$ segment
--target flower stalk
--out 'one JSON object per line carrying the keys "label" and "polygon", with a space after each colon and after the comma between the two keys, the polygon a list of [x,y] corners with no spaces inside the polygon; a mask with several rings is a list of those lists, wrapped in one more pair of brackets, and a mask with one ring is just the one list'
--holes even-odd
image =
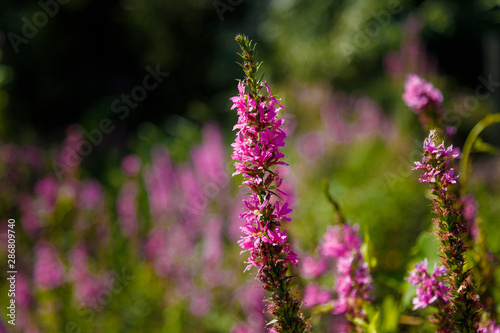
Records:
{"label": "flower stalk", "polygon": [[[477,332],[480,319],[479,311],[481,307],[475,285],[472,281],[471,270],[466,268],[465,254],[467,250],[467,244],[465,237],[468,231],[468,227],[463,215],[463,207],[461,203],[449,188],[453,184],[455,184],[458,177],[454,175],[454,169],[449,164],[460,155],[453,152],[453,146],[445,147],[444,140],[440,145],[436,131],[431,130],[429,136],[424,142],[424,149],[422,162],[415,162],[414,170],[423,170],[422,177],[418,180],[423,183],[429,183],[431,188],[433,210],[437,217],[433,219],[440,243],[441,263],[446,269],[446,275],[445,280],[449,288],[447,297],[449,300],[444,307],[445,317],[449,317],[454,330],[462,332]],[[438,332],[449,332],[449,328],[437,323],[439,328]]]}
{"label": "flower stalk", "polygon": [[245,35],[239,35],[235,38],[243,51],[239,54],[243,60],[241,66],[246,76],[238,85],[239,95],[231,98],[233,104],[232,109],[237,109],[239,120],[232,130],[238,130],[233,148],[232,158],[235,162],[236,172],[232,175],[241,174],[244,179],[243,183],[250,189],[249,199],[243,201],[247,209],[239,216],[246,222],[240,229],[245,235],[238,242],[243,251],[249,253],[246,270],[252,267],[258,267],[257,279],[261,281],[263,288],[271,293],[267,300],[266,310],[275,317],[268,325],[270,332],[309,332],[309,327],[301,312],[301,301],[294,297],[291,292],[292,285],[289,264],[299,265],[296,253],[291,251],[286,230],[282,230],[282,222],[291,220],[287,216],[291,211],[282,198],[287,194],[279,189],[282,181],[276,168],[279,165],[287,165],[283,160],[285,156],[279,151],[285,144],[286,135],[281,127],[284,121],[277,116],[283,107],[271,93],[267,83],[256,77],[261,63],[254,60],[255,46]]}

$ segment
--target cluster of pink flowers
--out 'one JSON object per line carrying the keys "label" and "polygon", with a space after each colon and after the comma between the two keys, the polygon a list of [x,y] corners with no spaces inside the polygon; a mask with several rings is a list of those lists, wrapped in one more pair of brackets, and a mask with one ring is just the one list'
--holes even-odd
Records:
{"label": "cluster of pink flowers", "polygon": [[332,226],[328,228],[320,248],[320,252],[323,256],[333,258],[336,263],[336,279],[334,287],[338,299],[334,300],[333,314],[347,313],[355,317],[365,317],[362,309],[364,301],[371,301],[372,299],[370,292],[373,289],[372,280],[368,265],[363,259],[361,252],[361,240],[358,234],[358,225],[351,226],[345,223],[344,225]]}
{"label": "cluster of pink flowers", "polygon": [[[362,241],[358,233],[358,225],[351,226],[347,224],[342,224],[329,227],[318,249],[321,259],[315,260],[309,257],[305,259],[303,271],[312,273],[306,275],[313,277],[318,277],[326,272],[328,268],[327,262],[333,259],[336,275],[335,284],[333,290],[337,297],[333,301],[333,314],[348,314],[355,318],[364,318],[363,305],[365,301],[373,301],[370,293],[373,288],[373,280],[370,273],[368,265],[363,259],[361,252]],[[325,304],[332,300],[331,293],[326,290],[320,288],[314,283],[312,283],[304,289],[304,299],[306,306],[310,307],[320,304]]]}
{"label": "cluster of pink flowers", "polygon": [[413,300],[414,310],[427,307],[429,305],[437,301],[440,305],[448,302],[449,298],[448,294],[449,288],[444,282],[443,277],[446,276],[446,268],[443,266],[439,266],[435,265],[433,274],[429,274],[427,271],[428,262],[426,258],[423,262],[415,264],[415,269],[410,272],[410,276],[406,280],[417,287],[416,296]]}
{"label": "cluster of pink flowers", "polygon": [[454,176],[454,169],[449,166],[451,159],[459,158],[460,154],[454,150],[452,145],[446,148],[443,141],[439,146],[436,142],[437,134],[432,130],[429,137],[424,140],[423,149],[424,147],[422,162],[414,162],[415,166],[412,170],[422,169],[424,172],[419,180],[422,183],[440,183],[442,191],[446,191],[448,186],[455,183],[459,176],[460,175]]}
{"label": "cluster of pink flowers", "polygon": [[65,276],[64,268],[58,256],[58,254],[55,248],[49,244],[43,241],[38,241],[36,248],[36,261],[34,267],[34,278],[35,284],[43,289],[52,289],[58,287],[64,282]]}
{"label": "cluster of pink flowers", "polygon": [[480,326],[478,333],[500,333],[500,326],[496,324],[496,322],[495,321],[491,321],[488,325]]}
{"label": "cluster of pink flowers", "polygon": [[415,113],[420,114],[424,112],[426,108],[431,108],[440,109],[443,101],[443,96],[440,90],[436,88],[430,83],[415,74],[411,74],[407,76],[404,86],[405,90],[402,96],[404,101]]}
{"label": "cluster of pink flowers", "polygon": [[[232,145],[234,149],[232,157],[235,161],[236,172],[232,175],[242,174],[245,179],[243,183],[249,186],[254,193],[244,203],[247,210],[239,216],[245,219],[245,225],[239,229],[246,235],[237,243],[245,250],[250,252],[247,269],[253,266],[263,267],[268,260],[285,262],[298,263],[297,254],[291,251],[287,240],[286,231],[280,229],[280,221],[291,221],[287,216],[291,211],[286,203],[282,203],[271,196],[274,192],[270,189],[277,187],[276,191],[282,195],[287,195],[279,189],[282,181],[276,172],[271,171],[271,168],[277,165],[287,165],[282,160],[285,156],[278,150],[284,146],[286,135],[281,128],[283,120],[276,117],[283,106],[272,96],[269,88],[266,84],[269,97],[258,102],[249,94],[245,94],[245,86],[240,82],[238,86],[239,95],[232,98],[233,105],[232,109],[237,108],[239,116],[238,122],[232,130],[238,129],[236,140]],[[268,244],[274,248],[274,253],[268,253],[269,248],[263,245]]]}

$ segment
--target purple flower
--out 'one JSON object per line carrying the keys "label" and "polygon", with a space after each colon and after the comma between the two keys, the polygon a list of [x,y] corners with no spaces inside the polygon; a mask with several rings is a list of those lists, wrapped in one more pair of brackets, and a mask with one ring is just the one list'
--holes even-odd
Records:
{"label": "purple flower", "polygon": [[329,257],[336,259],[348,256],[352,253],[359,251],[361,244],[361,239],[358,237],[357,232],[359,227],[357,225],[351,226],[346,224],[342,225],[329,226],[327,232],[324,236],[319,250],[322,256]]}
{"label": "purple flower", "polygon": [[429,135],[429,137],[424,140],[423,148],[424,147],[422,162],[414,162],[415,166],[411,170],[416,170],[420,169],[424,170],[422,177],[418,179],[422,183],[440,183],[443,191],[446,191],[449,184],[454,184],[460,175],[454,175],[454,169],[449,167],[450,161],[460,156],[460,154],[454,150],[452,145],[446,148],[443,141],[439,146],[436,142],[437,137],[436,132],[432,130]]}
{"label": "purple flower", "polygon": [[152,153],[152,166],[148,168],[145,173],[145,181],[151,213],[156,224],[161,224],[167,221],[168,217],[169,208],[174,205],[176,186],[176,180],[175,171],[167,151],[162,148],[155,148]]}
{"label": "purple flower", "polygon": [[310,256],[306,256],[302,261],[301,270],[302,273],[305,278],[313,278],[321,276],[326,270],[328,267],[328,262],[327,260],[322,258],[318,260]]}
{"label": "purple flower", "polygon": [[492,320],[486,325],[481,325],[479,328],[478,333],[500,333],[500,326],[496,324],[496,322]]}
{"label": "purple flower", "polygon": [[36,259],[34,267],[34,283],[44,289],[52,289],[57,287],[64,282],[64,270],[61,262],[58,257],[56,250],[50,245],[42,241],[39,241],[36,246]]}
{"label": "purple flower", "polygon": [[109,276],[105,275],[101,276],[97,276],[89,272],[88,263],[88,256],[85,249],[82,245],[77,245],[72,250],[70,254],[70,261],[72,265],[71,272],[75,285],[74,293],[76,298],[83,306],[87,306],[93,309],[96,309],[102,306],[103,296],[110,287],[114,280]]}
{"label": "purple flower", "polygon": [[331,299],[331,295],[329,291],[324,289],[319,288],[316,284],[310,284],[305,287],[304,292],[304,303],[306,307],[310,308],[320,304],[328,303]]}
{"label": "purple flower", "polygon": [[430,274],[427,273],[428,262],[425,258],[423,262],[415,264],[415,269],[410,272],[410,276],[406,280],[417,287],[416,296],[413,300],[414,310],[420,308],[424,308],[438,300],[442,304],[447,303],[449,299],[448,295],[449,287],[445,285],[442,277],[446,276],[446,268],[443,266],[435,266],[434,273]]}
{"label": "purple flower", "polygon": [[121,165],[123,172],[128,176],[132,176],[130,177],[137,175],[141,167],[141,159],[136,155],[128,155],[122,160]]}
{"label": "purple flower", "polygon": [[56,204],[59,187],[59,183],[54,178],[50,177],[46,177],[38,181],[35,185],[34,192],[39,198],[42,206],[43,207],[39,207],[44,211],[52,212]]}
{"label": "purple flower", "polygon": [[373,288],[373,280],[370,273],[368,265],[363,259],[361,252],[361,239],[358,234],[358,225],[351,226],[347,224],[329,226],[319,247],[319,251],[322,256],[335,259],[336,271],[336,278],[334,288],[335,294],[333,314],[340,314],[347,313],[354,317],[364,318],[363,306],[363,302],[372,300],[370,293]]}
{"label": "purple flower", "polygon": [[229,181],[225,164],[226,157],[221,131],[218,125],[214,123],[209,123],[204,126],[202,130],[203,138],[203,143],[193,148],[191,154],[195,172],[199,181],[207,184],[210,182],[215,182],[219,188],[225,187]]}
{"label": "purple flower", "polygon": [[479,234],[479,230],[476,221],[476,217],[478,206],[478,204],[473,194],[470,194],[461,196],[461,201],[463,205],[463,212],[464,218],[467,223],[469,232],[473,239],[477,238]]}
{"label": "purple flower", "polygon": [[430,107],[440,109],[443,99],[441,92],[430,83],[415,74],[411,74],[407,76],[405,83],[405,90],[402,96],[404,101],[415,113],[419,114],[423,113],[426,108]]}
{"label": "purple flower", "polygon": [[77,204],[81,209],[88,210],[92,210],[99,206],[102,202],[104,196],[103,191],[104,193],[102,186],[97,181],[93,180],[89,180],[82,183],[79,191],[77,197]]}
{"label": "purple flower", "polygon": [[21,217],[21,222],[24,230],[31,236],[35,236],[40,227],[40,222],[35,212],[33,200],[27,196],[22,196],[19,203],[22,214]]}
{"label": "purple flower", "polygon": [[118,196],[116,204],[118,216],[119,218],[121,227],[124,235],[130,237],[136,234],[138,222],[137,221],[137,204],[136,204],[138,192],[138,185],[135,181],[130,181],[125,183]]}

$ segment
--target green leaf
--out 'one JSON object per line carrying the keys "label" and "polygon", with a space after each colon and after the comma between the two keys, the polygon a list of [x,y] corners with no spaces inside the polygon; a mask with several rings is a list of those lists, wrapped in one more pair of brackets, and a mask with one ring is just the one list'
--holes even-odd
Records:
{"label": "green leaf", "polygon": [[370,268],[371,269],[375,268],[377,264],[377,259],[370,254],[373,253],[374,244],[372,243],[369,235],[368,226],[365,226],[364,231],[364,236],[363,243],[360,250],[362,255],[364,259],[368,264]]}
{"label": "green leaf", "polygon": [[312,308],[312,312],[313,314],[330,313],[334,308],[333,303],[326,303],[328,304],[323,304],[315,306]]}
{"label": "green leaf", "polygon": [[496,154],[499,152],[499,148],[495,146],[485,142],[479,137],[474,141],[472,153],[473,152],[483,152],[491,154]]}
{"label": "green leaf", "polygon": [[278,322],[278,318],[276,318],[272,320],[265,325],[268,326],[273,324],[277,322]]}

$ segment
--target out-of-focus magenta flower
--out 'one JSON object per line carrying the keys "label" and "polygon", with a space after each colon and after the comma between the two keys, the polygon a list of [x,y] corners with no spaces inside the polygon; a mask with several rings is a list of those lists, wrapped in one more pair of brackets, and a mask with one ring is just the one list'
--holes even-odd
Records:
{"label": "out-of-focus magenta flower", "polygon": [[57,199],[58,192],[59,188],[59,183],[54,178],[50,177],[45,177],[37,182],[34,188],[34,192],[39,198],[41,204],[40,208],[44,211],[50,212],[54,209]]}
{"label": "out-of-focus magenta flower", "polygon": [[206,194],[205,194],[201,185],[192,169],[187,166],[179,169],[177,174],[178,178],[179,186],[181,190],[181,205],[177,208],[181,218],[185,224],[189,224],[191,228],[197,229],[201,225],[203,216],[206,212],[209,202],[210,197]]}
{"label": "out-of-focus magenta flower", "polygon": [[402,97],[407,106],[412,109],[415,113],[420,114],[424,112],[424,109],[429,108],[440,109],[443,101],[443,97],[441,91],[433,86],[431,83],[426,81],[414,73],[407,76],[405,83],[405,90]]}
{"label": "out-of-focus magenta flower", "polygon": [[329,302],[332,298],[330,293],[328,290],[319,288],[316,284],[308,284],[304,289],[304,296],[303,300],[305,306],[310,308],[320,304],[324,304]]}
{"label": "out-of-focus magenta flower", "polygon": [[306,162],[307,161],[313,163],[317,160],[324,154],[326,146],[326,142],[325,137],[323,133],[315,132],[311,132],[303,135],[298,139],[298,148],[299,152]]}
{"label": "out-of-focus magenta flower", "polygon": [[30,305],[32,301],[32,295],[30,290],[29,279],[24,274],[20,273],[19,272],[16,276],[16,304],[18,304],[22,307],[27,309]]}
{"label": "out-of-focus magenta flower", "polygon": [[330,319],[330,320],[327,333],[351,333],[352,331],[352,324],[347,318],[345,315],[333,315]]}
{"label": "out-of-focus magenta flower", "polygon": [[478,206],[478,204],[473,194],[469,194],[467,195],[462,195],[461,199],[463,206],[463,213],[465,220],[467,223],[469,232],[473,239],[477,238],[479,234],[479,230],[476,223],[476,217]]}
{"label": "out-of-focus magenta flower", "polygon": [[145,181],[151,213],[155,224],[160,225],[167,222],[168,217],[168,212],[175,204],[176,178],[175,171],[167,151],[162,148],[155,148],[152,154],[152,165],[145,171]]}
{"label": "out-of-focus magenta flower", "polygon": [[415,264],[415,269],[410,272],[410,276],[406,280],[417,287],[416,296],[412,301],[414,305],[414,310],[421,308],[424,308],[438,300],[442,304],[447,303],[449,299],[448,294],[449,288],[443,281],[442,277],[446,276],[446,268],[443,266],[439,266],[435,265],[434,271],[431,275],[427,271],[428,262],[426,257],[423,262]]}
{"label": "out-of-focus magenta flower", "polygon": [[151,231],[144,245],[143,251],[146,259],[152,261],[156,259],[160,254],[163,249],[166,245],[165,235],[167,231],[160,228],[155,228],[151,230]]}
{"label": "out-of-focus magenta flower", "polygon": [[99,206],[102,202],[103,198],[103,189],[101,185],[95,180],[89,180],[81,183],[79,191],[77,194],[77,199],[76,203],[79,208],[86,210],[92,210]]}
{"label": "out-of-focus magenta flower", "polygon": [[43,289],[52,289],[61,285],[64,281],[64,269],[55,248],[49,244],[41,241],[36,244],[36,259],[34,267],[34,281],[36,285]]}
{"label": "out-of-focus magenta flower", "polygon": [[142,162],[140,158],[136,155],[131,154],[125,157],[122,161],[121,165],[123,172],[128,176],[132,176],[130,177],[137,175],[141,167]]}
{"label": "out-of-focus magenta flower", "polygon": [[355,253],[348,256],[337,259],[337,271],[334,289],[337,293],[337,297],[334,301],[334,305],[333,314],[348,313],[356,317],[365,316],[362,309],[364,301],[373,301],[370,293],[373,288],[373,281],[367,263],[362,261],[361,254]]}
{"label": "out-of-focus magenta flower", "polygon": [[304,277],[307,278],[313,278],[318,277],[324,273],[328,267],[328,262],[327,260],[323,258],[319,259],[316,259],[310,256],[307,256],[302,260],[301,271]]}
{"label": "out-of-focus magenta flower", "polygon": [[69,258],[72,265],[71,272],[70,272],[74,281],[74,294],[76,299],[80,302],[82,306],[87,306],[93,309],[96,309],[103,305],[103,296],[111,287],[114,282],[113,277],[105,275],[97,276],[89,272],[88,263],[88,255],[83,245],[76,245],[72,250]]}
{"label": "out-of-focus magenta flower", "polygon": [[445,130],[446,135],[449,137],[450,137],[455,134],[457,133],[457,128],[454,126],[447,126]]}
{"label": "out-of-focus magenta flower", "polygon": [[234,294],[234,299],[239,300],[246,318],[246,323],[236,326],[247,330],[248,332],[257,333],[263,333],[268,331],[265,329],[266,321],[262,299],[266,296],[262,289],[255,286],[253,282],[250,282],[236,290]]}
{"label": "out-of-focus magenta flower", "polygon": [[361,240],[357,234],[359,228],[357,225],[351,226],[347,224],[341,225],[329,226],[327,232],[324,236],[320,248],[320,252],[322,256],[329,257],[336,259],[348,256],[352,253],[358,251],[361,245]]}
{"label": "out-of-focus magenta flower", "polygon": [[194,168],[198,181],[204,185],[213,182],[219,190],[228,184],[229,180],[224,162],[226,159],[222,137],[220,129],[218,125],[214,123],[208,123],[202,128],[203,140],[202,144],[194,147],[191,152],[191,155]]}
{"label": "out-of-focus magenta flower", "polygon": [[363,259],[361,252],[361,239],[358,234],[358,225],[351,226],[347,224],[342,224],[329,227],[319,247],[319,251],[322,256],[329,257],[335,259],[336,269],[336,278],[334,288],[335,294],[333,314],[347,313],[353,317],[364,318],[363,303],[372,300],[370,293],[373,288],[373,280],[370,273],[368,265]]}
{"label": "out-of-focus magenta flower", "polygon": [[321,111],[322,118],[325,125],[325,132],[324,136],[332,138],[335,143],[348,143],[354,140],[361,141],[372,136],[377,135],[383,138],[390,136],[393,131],[391,121],[384,115],[380,106],[373,100],[366,96],[353,94],[354,95],[347,95],[341,92],[332,93],[326,103],[322,106]]}
{"label": "out-of-focus magenta flower", "polygon": [[191,297],[190,310],[192,314],[198,317],[200,317],[206,314],[210,311],[211,305],[211,300],[210,293],[206,291],[196,291],[191,294]]}
{"label": "out-of-focus magenta flower", "polygon": [[36,233],[40,227],[40,222],[35,212],[35,209],[33,204],[33,200],[27,196],[23,196],[20,200],[20,208],[22,213],[21,218],[21,222],[23,227],[26,232],[32,236],[36,235]]}
{"label": "out-of-focus magenta flower", "polygon": [[78,125],[74,124],[67,128],[67,136],[63,146],[60,153],[59,157],[58,174],[71,173],[80,165],[82,158],[78,150],[81,149],[82,142],[84,139],[82,132],[82,128]]}
{"label": "out-of-focus magenta flower", "polygon": [[435,73],[437,70],[437,62],[435,58],[428,55],[425,48],[425,45],[420,37],[422,29],[425,25],[425,22],[423,21],[421,16],[416,13],[410,13],[403,27],[403,39],[399,51],[387,54],[384,59],[384,66],[386,70],[391,76],[398,77],[402,76],[406,73],[410,72],[423,73]]}
{"label": "out-of-focus magenta flower", "polygon": [[496,322],[492,320],[489,324],[480,326],[478,333],[500,333],[500,326],[496,324]]}
{"label": "out-of-focus magenta flower", "polygon": [[137,230],[137,202],[138,187],[137,183],[133,181],[128,181],[130,182],[125,183],[118,196],[116,205],[122,231],[125,236],[130,237],[136,234]]}

